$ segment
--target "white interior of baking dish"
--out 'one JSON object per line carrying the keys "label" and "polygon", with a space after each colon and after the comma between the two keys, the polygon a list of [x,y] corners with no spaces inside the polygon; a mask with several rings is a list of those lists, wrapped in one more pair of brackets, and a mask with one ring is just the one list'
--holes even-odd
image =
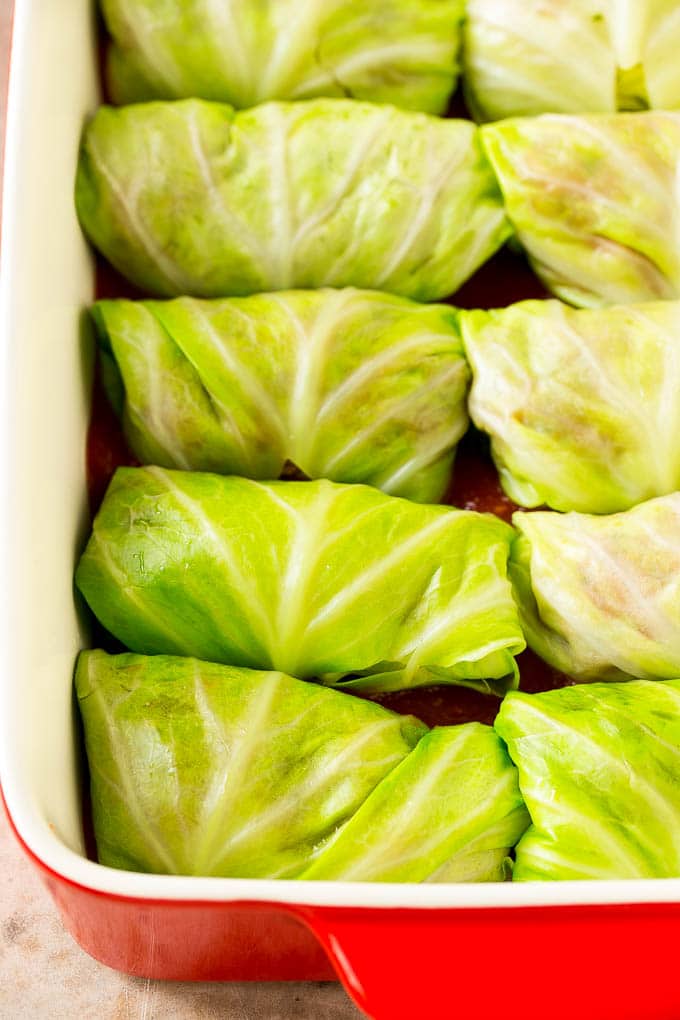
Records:
{"label": "white interior of baking dish", "polygon": [[502,906],[680,900],[680,880],[472,885],[393,885],[186,878],[135,874],[102,867],[84,858],[76,722],[71,684],[76,651],[86,642],[74,599],[72,573],[87,530],[85,447],[92,354],[83,311],[93,296],[94,274],[92,259],[78,227],[72,197],[78,142],[83,120],[98,102],[94,14],[90,0],[16,0],[5,167],[0,304],[0,713],[0,779],[12,819],[26,845],[46,866],[76,883],[113,894],[179,900],[259,900],[313,904],[403,907]]}

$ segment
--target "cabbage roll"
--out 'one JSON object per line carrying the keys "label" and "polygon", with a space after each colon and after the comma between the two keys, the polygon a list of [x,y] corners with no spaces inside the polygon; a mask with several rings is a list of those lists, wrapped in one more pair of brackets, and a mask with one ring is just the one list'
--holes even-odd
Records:
{"label": "cabbage roll", "polygon": [[249,107],[269,99],[306,99],[324,95],[383,102],[436,114],[443,113],[457,80],[460,27],[464,11],[464,0],[300,0],[163,0],[102,0],[103,13],[114,41],[108,57],[108,82],[114,102],[127,103],[153,99],[177,99],[196,97],[227,102],[237,107]]}
{"label": "cabbage roll", "polygon": [[276,670],[364,691],[387,691],[437,683],[455,683],[498,693],[517,683],[515,657],[525,646],[506,570],[512,528],[494,516],[410,503],[366,486],[336,484],[328,481],[263,483],[241,478],[171,471],[156,467],[119,469],[112,480],[77,571],[77,584],[100,622],[134,652],[187,655],[238,666]]}
{"label": "cabbage roll", "polygon": [[677,169],[680,158],[680,114],[651,112],[646,113],[581,116],[549,116],[510,120],[482,128],[484,142],[499,179],[509,217],[539,276],[553,293],[576,306],[594,306],[680,297],[680,250],[678,224],[680,217],[680,194]]}
{"label": "cabbage roll", "polygon": [[237,114],[230,106],[198,100],[142,104],[121,108],[101,107],[85,129],[77,172],[76,205],[84,232],[120,272],[151,295],[216,297],[294,288],[356,285],[429,301],[449,295],[499,248],[510,232],[495,177],[482,151],[477,128],[468,121],[448,120],[350,100],[320,100],[297,103],[270,103]]}
{"label": "cabbage roll", "polygon": [[680,675],[680,492],[646,502],[623,513],[602,517],[573,513],[515,513],[513,522],[521,534],[513,544],[510,571],[516,589],[524,632],[530,647],[555,668],[581,681],[616,680],[629,677],[674,679]]}
{"label": "cabbage roll", "polygon": [[307,477],[370,483],[390,493],[426,503],[440,500],[449,482],[456,444],[467,428],[466,398],[469,373],[453,310],[446,306],[420,306],[395,296],[349,290],[339,291],[293,292],[211,301],[183,298],[168,302],[101,301],[92,310],[103,346],[115,359],[112,393],[122,415],[129,445],[143,463],[259,478],[278,478],[287,462],[295,464]]}
{"label": "cabbage roll", "polygon": [[80,653],[75,677],[90,770],[94,826],[100,863],[113,867],[144,872],[210,876],[296,878],[386,775],[406,757],[427,728],[412,717],[399,716],[374,704],[276,673],[259,672],[168,656],[108,655],[100,650]]}
{"label": "cabbage roll", "polygon": [[383,779],[351,819],[328,844],[301,877],[358,881],[472,882],[503,881],[511,872],[509,853],[530,822],[518,786],[517,773],[493,728],[475,722],[457,726],[437,727],[422,738],[415,749]]}
{"label": "cabbage roll", "polygon": [[680,107],[680,69],[677,56],[680,49],[680,5],[674,0],[567,0],[468,0],[465,28],[465,83],[468,102],[479,119],[490,120],[516,116],[531,116],[546,112],[583,113],[652,108],[671,109]]}
{"label": "cabbage roll", "polygon": [[680,302],[661,302],[601,309],[574,310],[555,301],[526,301],[503,310],[462,312],[460,318],[465,347],[474,375],[469,407],[475,425],[490,434],[493,454],[505,492],[516,503],[529,507],[545,504],[558,510],[605,514],[627,509],[642,501],[680,489]]}
{"label": "cabbage roll", "polygon": [[640,680],[626,683],[583,685],[532,695],[512,693],[503,701],[495,725],[519,770],[520,788],[533,822],[517,845],[513,880],[616,879],[679,877],[680,867],[680,680],[655,682]]}
{"label": "cabbage roll", "polygon": [[613,112],[617,109],[617,73],[616,56],[605,14],[610,4],[605,0],[467,0],[467,16],[464,32],[464,81],[467,103],[477,119],[487,121],[516,116],[533,116],[546,112],[564,113]]}

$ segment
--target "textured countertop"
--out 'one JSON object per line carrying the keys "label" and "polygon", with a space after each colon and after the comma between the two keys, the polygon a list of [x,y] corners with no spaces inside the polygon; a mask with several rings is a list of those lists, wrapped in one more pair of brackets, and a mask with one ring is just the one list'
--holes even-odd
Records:
{"label": "textured countertop", "polygon": [[[121,975],[95,962],[77,946],[63,928],[51,900],[33,869],[17,846],[0,807],[0,1020],[145,1020],[313,1020],[356,1020],[360,1015],[347,998],[341,987],[332,983],[286,984],[205,983],[197,984],[146,981]],[[0,0],[0,138],[4,124],[5,87],[12,0]]]}

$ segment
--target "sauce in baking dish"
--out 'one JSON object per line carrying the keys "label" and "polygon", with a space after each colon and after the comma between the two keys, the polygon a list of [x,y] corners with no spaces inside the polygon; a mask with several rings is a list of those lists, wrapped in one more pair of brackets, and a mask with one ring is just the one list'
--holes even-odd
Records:
{"label": "sauce in baking dish", "polygon": [[[444,501],[461,508],[490,512],[508,521],[516,507],[502,491],[497,473],[490,457],[486,438],[471,428],[457,449],[453,479]],[[470,721],[493,722],[499,703],[498,699],[466,688],[447,685],[375,695],[370,698],[400,713],[416,715],[428,725],[450,725]],[[505,249],[492,259],[460,289],[451,301],[456,307],[477,308],[501,307],[518,300],[547,297],[546,292],[523,258]],[[109,405],[98,375],[94,384],[92,417],[88,436],[87,459],[90,504],[93,514],[99,506],[111,476],[118,466],[138,464],[128,449],[118,420]],[[553,670],[529,650],[518,657],[523,691],[535,692],[565,686],[572,681]],[[120,297],[138,298],[143,295],[101,260],[97,262],[97,298]],[[120,646],[103,634],[98,636],[100,646],[115,650]]]}

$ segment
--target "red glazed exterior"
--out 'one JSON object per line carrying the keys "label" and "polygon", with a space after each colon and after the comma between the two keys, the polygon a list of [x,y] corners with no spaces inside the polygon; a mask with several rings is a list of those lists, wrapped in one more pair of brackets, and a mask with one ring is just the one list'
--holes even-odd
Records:
{"label": "red glazed exterior", "polygon": [[24,846],[51,893],[71,934],[88,953],[112,968],[140,976],[173,980],[330,980],[334,975],[329,959],[352,1000],[373,1020],[448,1020],[455,1016],[478,1019],[519,1015],[528,1020],[679,1020],[680,986],[674,979],[680,926],[680,904],[630,904],[570,907],[424,910],[345,908],[268,903],[146,900],[107,895],[69,881],[47,867]]}

